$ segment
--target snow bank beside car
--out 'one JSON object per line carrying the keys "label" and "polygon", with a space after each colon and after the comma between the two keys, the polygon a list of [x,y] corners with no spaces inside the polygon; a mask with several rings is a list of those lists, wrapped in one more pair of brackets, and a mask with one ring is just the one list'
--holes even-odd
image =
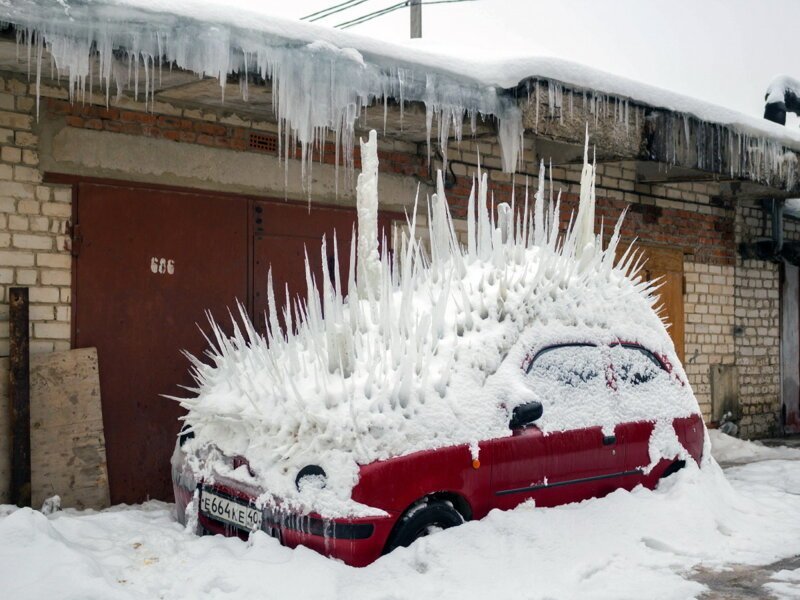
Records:
{"label": "snow bank beside car", "polygon": [[747,463],[759,460],[778,460],[782,459],[793,460],[800,460],[800,449],[792,448],[784,446],[770,447],[764,445],[758,441],[746,441],[725,434],[717,430],[708,430],[708,435],[710,439],[712,454],[717,461],[722,464]]}
{"label": "snow bank beside car", "polygon": [[[4,597],[24,600],[54,597],[69,599],[193,599],[197,598],[326,599],[436,599],[445,597],[474,598],[625,598],[682,599],[700,596],[704,587],[691,579],[692,568],[722,569],[733,564],[765,564],[800,553],[800,462],[774,459],[729,469],[726,477],[716,465],[700,470],[691,466],[665,481],[658,490],[617,491],[608,497],[550,509],[537,509],[527,504],[508,512],[493,511],[488,517],[423,539],[406,549],[400,549],[362,569],[353,569],[302,547],[291,550],[259,531],[247,542],[219,536],[198,537],[175,524],[170,505],[154,502],[132,507],[117,507],[101,512],[67,510],[49,516],[27,509],[0,508],[0,572]],[[793,583],[786,573],[780,590],[789,595]]]}

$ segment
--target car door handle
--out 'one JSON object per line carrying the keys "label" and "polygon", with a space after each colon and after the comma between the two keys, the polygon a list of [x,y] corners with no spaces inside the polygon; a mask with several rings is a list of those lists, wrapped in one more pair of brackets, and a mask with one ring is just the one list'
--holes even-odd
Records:
{"label": "car door handle", "polygon": [[606,445],[611,445],[615,444],[617,440],[615,435],[604,435],[603,438],[603,445],[608,446]]}

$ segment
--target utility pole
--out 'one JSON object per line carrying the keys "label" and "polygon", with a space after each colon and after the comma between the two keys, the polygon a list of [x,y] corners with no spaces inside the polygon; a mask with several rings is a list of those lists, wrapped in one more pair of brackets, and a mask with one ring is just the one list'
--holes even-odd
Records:
{"label": "utility pole", "polygon": [[413,39],[422,37],[422,0],[409,0],[410,12],[410,37]]}

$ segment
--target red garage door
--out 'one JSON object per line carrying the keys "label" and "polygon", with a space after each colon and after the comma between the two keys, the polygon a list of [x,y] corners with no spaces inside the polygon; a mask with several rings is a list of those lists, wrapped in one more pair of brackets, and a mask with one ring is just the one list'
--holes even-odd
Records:
{"label": "red garage door", "polygon": [[[338,248],[340,276],[344,294],[348,293],[347,286],[352,235],[356,224],[356,211],[350,208],[319,207],[314,206],[310,212],[306,205],[257,201],[253,205],[254,215],[253,273],[255,322],[260,330],[264,330],[265,312],[267,308],[267,285],[269,269],[271,265],[276,300],[279,310],[284,306],[287,286],[291,298],[306,297],[307,287],[304,267],[306,251],[318,288],[322,288],[321,277],[324,268],[334,278],[334,238]],[[392,215],[383,212],[379,217],[379,237],[390,237]],[[321,241],[324,235],[326,240],[327,254],[324,258],[321,254]]]}
{"label": "red garage door", "polygon": [[161,394],[182,395],[178,384],[192,384],[181,349],[200,355],[206,344],[196,324],[205,324],[205,309],[221,316],[238,299],[248,298],[247,240],[248,204],[246,200],[163,190],[81,183],[79,187],[77,221],[82,239],[76,262],[75,315],[75,347],[97,346],[109,475],[112,502],[135,502],[150,498],[168,499],[171,495],[169,463],[181,410],[177,403],[163,398]]}
{"label": "red garage door", "polygon": [[[81,242],[76,248],[74,301],[75,347],[97,346],[98,351],[107,453],[112,502],[137,502],[150,498],[171,499],[169,459],[173,449],[181,409],[177,403],[163,398],[163,394],[182,396],[187,393],[178,386],[192,383],[183,349],[199,357],[207,346],[197,324],[206,328],[205,310],[209,310],[223,323],[228,321],[227,310],[242,300],[262,329],[268,267],[272,265],[276,294],[282,306],[284,285],[288,284],[291,294],[305,294],[304,253],[306,246],[318,276],[325,267],[319,253],[322,234],[338,236],[344,282],[355,210],[302,205],[221,195],[126,185],[79,183],[76,222]],[[390,216],[383,216],[380,222],[388,226]]]}

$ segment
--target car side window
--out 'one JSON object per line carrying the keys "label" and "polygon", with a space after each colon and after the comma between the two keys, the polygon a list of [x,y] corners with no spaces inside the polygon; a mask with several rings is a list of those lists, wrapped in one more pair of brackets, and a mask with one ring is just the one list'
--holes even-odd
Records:
{"label": "car side window", "polygon": [[534,358],[528,368],[527,374],[529,382],[535,386],[539,391],[553,393],[559,395],[593,387],[599,384],[605,385],[603,362],[600,350],[597,346],[581,344],[555,346],[543,349]]}
{"label": "car side window", "polygon": [[616,380],[619,385],[630,386],[638,386],[650,382],[666,371],[660,361],[648,350],[639,346],[627,344],[617,344],[611,347],[611,360]]}

